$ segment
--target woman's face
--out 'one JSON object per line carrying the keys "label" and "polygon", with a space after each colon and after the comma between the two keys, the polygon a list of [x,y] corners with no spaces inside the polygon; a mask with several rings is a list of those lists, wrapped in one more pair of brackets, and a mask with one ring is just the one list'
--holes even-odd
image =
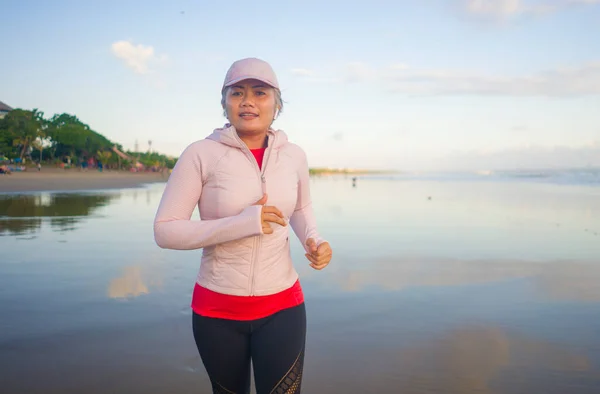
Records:
{"label": "woman's face", "polygon": [[274,119],[276,106],[275,93],[273,88],[259,81],[250,79],[242,81],[228,88],[225,101],[225,108],[228,120],[235,128],[238,133],[249,135],[254,135],[265,133],[271,125]]}

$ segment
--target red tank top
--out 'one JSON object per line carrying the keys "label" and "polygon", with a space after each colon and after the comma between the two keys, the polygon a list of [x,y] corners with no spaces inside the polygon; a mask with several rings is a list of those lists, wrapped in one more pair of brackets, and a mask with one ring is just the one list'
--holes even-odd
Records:
{"label": "red tank top", "polygon": [[[284,309],[296,306],[304,302],[304,298],[302,289],[298,279],[292,287],[275,294],[264,296],[236,296],[215,292],[199,285],[196,283],[193,293],[191,306],[193,311],[198,314],[203,316],[235,320],[253,320],[265,317]],[[261,169],[265,148],[251,150],[258,164]]]}

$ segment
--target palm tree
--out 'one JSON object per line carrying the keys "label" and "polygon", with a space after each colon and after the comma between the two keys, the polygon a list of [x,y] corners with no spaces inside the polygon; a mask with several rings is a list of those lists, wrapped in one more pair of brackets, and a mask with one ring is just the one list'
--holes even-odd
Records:
{"label": "palm tree", "polygon": [[30,149],[36,139],[44,137],[44,125],[45,121],[43,117],[43,113],[35,109],[31,111],[16,109],[8,113],[5,120],[8,126],[8,131],[13,137],[13,146],[21,148],[19,156],[21,160]]}
{"label": "palm tree", "polygon": [[111,151],[106,150],[104,151],[98,151],[97,153],[97,157],[102,161],[103,165],[103,166],[107,167],[107,164],[111,158],[113,154]]}

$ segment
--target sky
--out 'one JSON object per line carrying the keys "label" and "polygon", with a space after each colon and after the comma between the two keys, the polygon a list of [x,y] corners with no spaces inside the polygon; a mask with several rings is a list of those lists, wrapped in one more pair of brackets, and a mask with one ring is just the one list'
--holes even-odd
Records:
{"label": "sky", "polygon": [[220,90],[226,71],[234,60],[254,56],[268,61],[277,73],[285,103],[283,112],[273,125],[306,151],[310,166],[411,170],[479,170],[600,166],[600,0],[449,0],[293,1],[132,1],[3,0],[0,10],[2,49],[0,53],[0,100],[14,108],[39,109],[48,116],[64,112],[73,114],[99,132],[129,149],[147,150],[151,139],[153,150],[177,157],[191,142],[202,139],[227,122],[220,106]]}

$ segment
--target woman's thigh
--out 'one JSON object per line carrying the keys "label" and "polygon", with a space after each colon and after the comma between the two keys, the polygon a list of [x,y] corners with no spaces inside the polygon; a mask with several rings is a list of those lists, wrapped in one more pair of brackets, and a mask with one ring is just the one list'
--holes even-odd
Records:
{"label": "woman's thigh", "polygon": [[252,332],[251,343],[251,350],[257,394],[300,393],[303,370],[304,355],[306,332],[306,312],[304,303],[298,306],[281,311],[257,323]]}
{"label": "woman's thigh", "polygon": [[245,394],[250,392],[250,345],[249,326],[247,322],[240,322],[206,317],[193,313],[193,334],[202,361],[211,381],[214,394]]}

